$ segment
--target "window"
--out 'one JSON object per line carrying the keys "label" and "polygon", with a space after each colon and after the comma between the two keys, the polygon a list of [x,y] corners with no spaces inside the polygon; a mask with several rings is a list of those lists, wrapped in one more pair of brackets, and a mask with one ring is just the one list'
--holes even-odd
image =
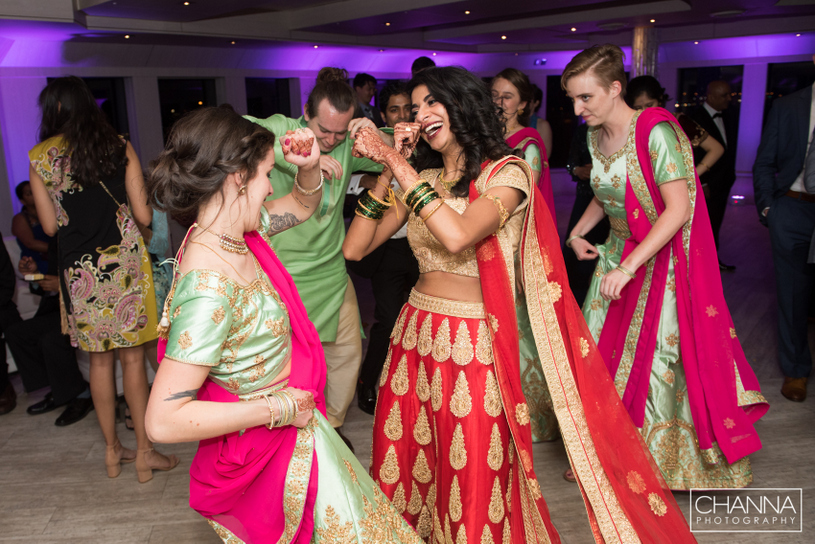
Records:
{"label": "window", "polygon": [[165,143],[174,123],[185,114],[200,107],[217,105],[215,79],[158,79],[159,95],[163,134]]}
{"label": "window", "polygon": [[[275,114],[282,114],[288,117],[292,117],[290,98],[290,80],[286,78],[246,78],[245,82],[246,88],[247,112],[250,116],[264,119]],[[296,116],[299,117],[299,111]]]}

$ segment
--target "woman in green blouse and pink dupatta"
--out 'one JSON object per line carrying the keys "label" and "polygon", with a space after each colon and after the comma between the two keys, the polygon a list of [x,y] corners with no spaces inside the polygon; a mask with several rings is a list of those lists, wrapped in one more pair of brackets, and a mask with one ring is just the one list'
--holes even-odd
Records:
{"label": "woman in green blouse and pink dupatta", "polygon": [[286,132],[282,146],[285,159],[299,169],[292,194],[264,203],[272,191],[268,176],[274,165],[274,135],[228,108],[203,108],[176,123],[166,148],[155,162],[146,186],[153,205],[186,225],[194,222],[181,248],[177,271],[159,328],[159,366],[147,411],[147,433],[158,442],[201,441],[191,467],[190,506],[204,516],[225,543],[306,543],[323,541],[368,542],[383,538],[393,542],[421,542],[325,419],[325,359],[320,341],[291,278],[270,247],[269,238],[308,219],[319,204],[323,184],[316,141],[309,128]]}
{"label": "woman in green blouse and pink dupatta", "polygon": [[[576,56],[567,66],[561,79],[577,113],[590,125],[588,136],[593,163],[591,184],[596,196],[566,241],[581,260],[598,259],[598,265],[582,310],[625,406],[672,489],[745,487],[753,481],[748,455],[762,447],[753,424],[769,409],[740,345],[723,294],[713,238],[688,139],[673,116],[664,109],[655,107],[636,112],[624,103],[625,79],[621,50],[615,45],[591,47]],[[607,214],[613,227],[607,243],[594,247],[582,237]]]}

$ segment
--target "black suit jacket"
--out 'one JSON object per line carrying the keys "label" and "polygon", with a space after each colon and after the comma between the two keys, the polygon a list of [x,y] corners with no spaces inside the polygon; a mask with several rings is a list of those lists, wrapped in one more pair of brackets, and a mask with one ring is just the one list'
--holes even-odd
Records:
{"label": "black suit jacket", "polygon": [[[735,166],[737,143],[737,131],[735,115],[730,109],[725,110],[722,117],[725,128],[727,144],[713,119],[704,106],[700,105],[688,111],[687,115],[701,126],[726,149],[724,154],[713,166],[710,170],[701,176],[701,182],[708,185],[712,191],[721,190],[730,190],[736,178]],[[698,164],[703,158],[706,152],[698,146],[694,151],[694,163]]]}
{"label": "black suit jacket", "polygon": [[760,214],[764,209],[772,206],[773,200],[787,192],[803,168],[809,136],[809,121],[813,87],[809,86],[801,90],[774,101],[763,130],[761,141],[753,168],[753,179],[755,199],[761,222],[766,225],[766,219]]}

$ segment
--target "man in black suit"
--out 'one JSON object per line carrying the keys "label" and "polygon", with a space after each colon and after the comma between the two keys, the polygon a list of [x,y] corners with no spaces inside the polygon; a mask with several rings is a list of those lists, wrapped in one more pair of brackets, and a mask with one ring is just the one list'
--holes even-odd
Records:
{"label": "man in black suit", "polygon": [[376,87],[377,83],[374,77],[366,73],[358,73],[354,78],[353,85],[357,98],[357,110],[354,117],[363,116],[373,121],[376,126],[382,128],[384,125],[381,112],[377,107],[370,104],[371,101],[376,92]]}
{"label": "man in black suit", "polygon": [[[737,144],[737,120],[728,109],[731,98],[731,88],[726,81],[719,80],[709,83],[705,103],[689,111],[688,115],[724,147],[724,155],[705,173],[700,178],[702,185],[707,186],[709,193],[707,200],[708,209],[716,246],[719,247],[719,233],[725,213],[731,189],[736,179],[735,164]],[[694,161],[697,165],[704,157],[705,151],[700,148],[694,148]],[[726,265],[719,260],[720,270],[735,271],[735,266]]]}
{"label": "man in black suit", "polygon": [[760,221],[770,229],[777,288],[778,320],[778,357],[785,379],[781,393],[791,401],[803,401],[806,397],[806,383],[812,367],[812,359],[807,339],[808,311],[815,283],[815,265],[807,263],[810,244],[815,226],[815,167],[805,171],[804,167],[815,126],[815,103],[813,99],[813,86],[809,87],[774,101],[765,125],[753,170],[755,198]]}

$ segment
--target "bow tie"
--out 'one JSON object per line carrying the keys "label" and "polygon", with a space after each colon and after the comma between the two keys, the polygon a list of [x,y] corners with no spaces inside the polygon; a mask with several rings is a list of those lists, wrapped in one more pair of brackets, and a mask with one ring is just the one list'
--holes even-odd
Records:
{"label": "bow tie", "polygon": [[723,114],[720,112],[718,112],[712,115],[713,120],[714,119],[719,118],[723,118]]}

